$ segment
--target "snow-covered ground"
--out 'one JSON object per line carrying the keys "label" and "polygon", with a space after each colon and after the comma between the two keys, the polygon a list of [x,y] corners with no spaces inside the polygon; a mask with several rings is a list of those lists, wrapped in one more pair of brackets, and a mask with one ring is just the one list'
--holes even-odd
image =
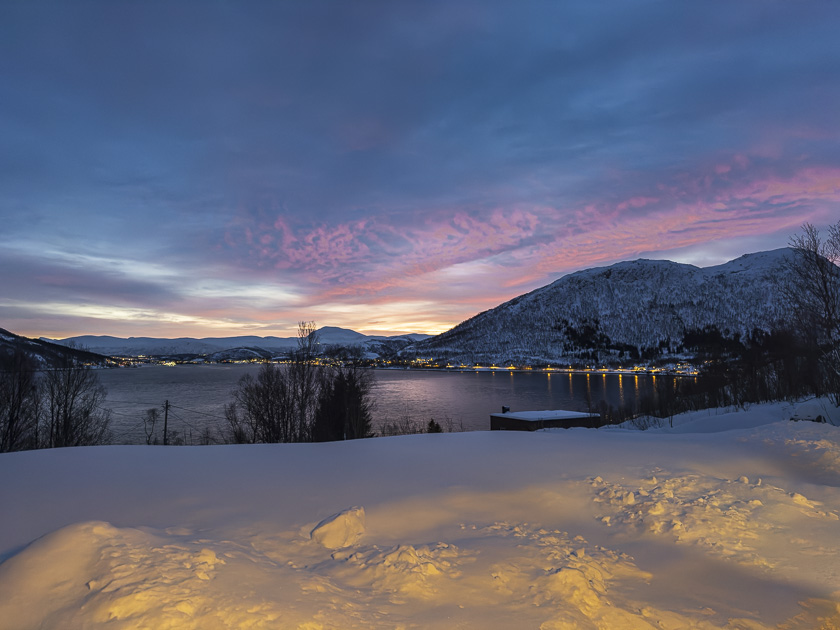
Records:
{"label": "snow-covered ground", "polygon": [[789,420],[790,406],[769,404],[738,413],[702,413],[675,419],[675,428],[656,431],[574,430],[533,433],[495,432],[410,436],[330,444],[198,447],[121,446],[0,454],[0,629],[35,628],[201,628],[484,628],[660,628],[840,628],[840,427]]}

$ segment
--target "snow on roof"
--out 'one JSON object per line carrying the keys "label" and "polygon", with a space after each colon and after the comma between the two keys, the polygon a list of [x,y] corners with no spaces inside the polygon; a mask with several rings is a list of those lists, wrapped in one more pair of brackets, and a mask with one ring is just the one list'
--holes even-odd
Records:
{"label": "snow on roof", "polygon": [[592,414],[585,412],[579,412],[564,410],[543,410],[541,411],[526,411],[499,413],[494,413],[490,415],[492,416],[527,421],[567,420],[585,418],[589,418],[598,414]]}

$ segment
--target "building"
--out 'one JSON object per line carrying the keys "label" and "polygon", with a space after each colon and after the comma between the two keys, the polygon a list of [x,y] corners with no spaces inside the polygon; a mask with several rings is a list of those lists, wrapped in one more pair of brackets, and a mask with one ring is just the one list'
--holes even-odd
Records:
{"label": "building", "polygon": [[511,412],[503,407],[503,413],[490,414],[491,430],[507,430],[530,431],[547,428],[570,428],[574,427],[595,428],[603,426],[600,415],[583,412],[560,410],[530,411]]}

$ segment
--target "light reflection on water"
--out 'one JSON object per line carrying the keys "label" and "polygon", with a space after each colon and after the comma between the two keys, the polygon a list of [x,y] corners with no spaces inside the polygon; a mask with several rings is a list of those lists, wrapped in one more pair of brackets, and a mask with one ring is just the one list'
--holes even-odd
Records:
{"label": "light reflection on water", "polygon": [[[469,430],[489,430],[489,414],[507,406],[514,410],[565,409],[579,411],[595,410],[602,399],[614,406],[633,404],[651,388],[652,378],[647,376],[604,374],[597,375],[507,371],[451,372],[395,370],[376,370],[374,374],[376,379],[374,422],[377,428],[382,421],[408,418],[425,424],[431,417],[442,423],[448,420]],[[112,426],[115,443],[141,443],[145,441],[142,419],[146,408],[161,407],[166,399],[172,405],[169,421],[170,428],[195,443],[204,428],[221,429],[225,428],[224,405],[232,399],[231,393],[243,374],[257,374],[259,365],[213,365],[145,366],[140,368],[103,370],[97,373],[108,392],[106,407],[113,409]]]}

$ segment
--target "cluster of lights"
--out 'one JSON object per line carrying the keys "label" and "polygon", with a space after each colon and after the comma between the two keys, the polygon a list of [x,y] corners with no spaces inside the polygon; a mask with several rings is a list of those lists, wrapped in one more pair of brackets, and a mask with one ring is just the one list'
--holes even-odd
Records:
{"label": "cluster of lights", "polygon": [[[416,358],[411,360],[397,361],[378,359],[367,361],[366,364],[372,367],[394,367],[418,369],[433,369],[459,371],[487,371],[496,372],[532,371],[550,373],[562,373],[635,374],[687,376],[695,376],[699,373],[695,367],[687,363],[679,363],[662,367],[637,365],[630,367],[621,367],[611,368],[606,366],[560,367],[549,365],[537,367],[525,364],[500,366],[494,363],[488,365],[444,362],[429,358]],[[175,361],[171,359],[158,359],[144,355],[120,359],[121,365],[136,365],[142,363],[151,363],[160,365],[173,366],[179,363],[193,364],[200,363],[214,363],[203,357],[182,361]],[[267,362],[264,358],[254,357],[246,359],[225,359],[218,362],[229,364],[250,364]],[[315,358],[314,364],[327,366],[344,365],[339,359]],[[271,362],[282,364],[289,363],[288,360],[273,359]]]}

